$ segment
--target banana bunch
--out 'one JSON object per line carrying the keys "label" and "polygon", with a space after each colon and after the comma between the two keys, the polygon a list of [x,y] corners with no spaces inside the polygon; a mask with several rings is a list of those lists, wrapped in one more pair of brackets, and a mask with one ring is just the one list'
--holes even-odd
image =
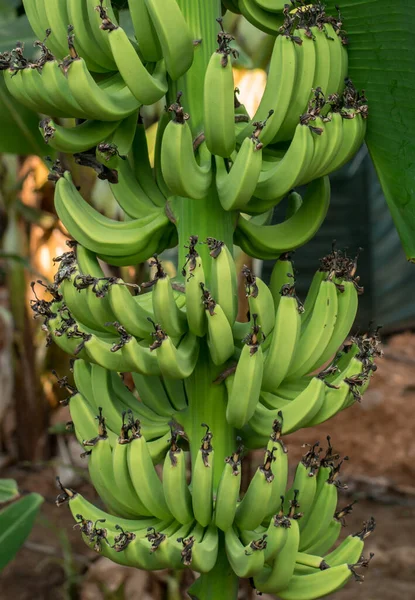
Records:
{"label": "banana bunch", "polygon": [[[367,100],[347,77],[348,61],[341,14],[327,15],[321,2],[309,5],[299,0],[287,5],[281,0],[222,0],[222,8],[239,14],[275,38],[265,91],[253,118],[237,97],[231,61],[237,58],[233,36],[224,30],[219,0],[203,3],[192,0],[128,0],[133,36],[127,33],[111,0],[24,0],[25,11],[38,39],[36,60],[27,59],[22,44],[0,56],[6,86],[15,99],[43,116],[38,127],[46,143],[58,152],[74,156],[52,164],[50,177],[55,183],[55,209],[70,238],[68,251],[54,259],[58,267],[53,283],[43,284],[50,301],[34,295],[31,306],[51,341],[73,357],[73,385],[64,377],[58,382],[69,391],[68,403],[75,435],[87,459],[91,481],[107,509],[103,512],[74,491],[60,485],[58,505],[67,501],[86,544],[115,562],[148,570],[189,568],[201,574],[190,591],[199,600],[236,599],[237,578],[248,578],[259,593],[273,593],[285,600],[314,600],[338,589],[370,562],[362,557],[364,539],[374,530],[373,518],[331,552],[352,505],[338,509],[340,458],[329,442],[325,455],[318,442],[310,447],[296,468],[292,486],[288,486],[288,453],[282,435],[324,422],[361,399],[381,355],[378,330],[349,338],[362,288],[356,275],[357,261],[334,247],[321,261],[303,304],[297,296],[291,252],[313,238],[325,218],[330,202],[329,175],[350,159],[362,143],[366,132]],[[93,170],[104,180],[119,207],[120,220],[107,218],[87,202],[67,167],[71,161]],[[238,272],[232,253],[233,242],[253,258],[276,260],[269,285],[245,266]],[[141,108],[165,99],[166,106],[158,122],[153,161],[149,152]],[[150,279],[138,285],[122,281],[118,268],[146,261],[152,269]],[[263,449],[263,457],[246,489],[242,487],[245,449]],[[171,279],[158,255],[179,244],[179,277]],[[270,226],[273,208],[286,198],[288,207],[283,221]],[[248,309],[244,315],[237,298],[244,291]],[[307,185],[303,198],[294,188]]]}
{"label": "banana bunch", "polygon": [[[341,350],[355,319],[359,294],[363,291],[356,276],[357,261],[336,248],[321,260],[303,306],[296,295],[292,264],[287,253],[275,263],[270,288],[246,267],[242,270],[249,307],[248,321],[237,321],[237,275],[234,261],[226,245],[212,237],[207,239],[208,261],[204,261],[198,251],[198,236],[191,236],[183,272],[186,279],[184,286],[171,281],[156,255],[150,263],[155,269],[154,277],[140,286],[127,286],[120,278],[105,276],[96,254],[79,244],[55,260],[59,265],[54,284],[48,287],[53,300],[33,303],[32,309],[44,319],[44,326],[56,343],[66,351],[101,368],[117,372],[131,372],[148,388],[149,406],[160,410],[160,415],[172,418],[171,403],[162,401],[162,390],[176,382],[179,387],[196,371],[200,352],[207,353],[212,366],[218,370],[218,380],[227,395],[226,418],[228,424],[239,431],[249,447],[261,447],[266,444],[269,429],[282,412],[284,434],[321,423],[360,400],[376,367],[374,359],[381,355],[377,333],[353,337]],[[192,399],[184,400],[183,389],[172,405],[186,418]],[[115,435],[120,426],[122,410],[119,406],[117,426],[112,428]],[[130,288],[141,293],[132,296]]]}
{"label": "banana bunch", "polygon": [[[281,423],[275,423],[264,458],[242,499],[240,495],[242,444],[225,462],[215,494],[212,473],[214,462],[213,435],[208,426],[192,467],[191,485],[187,484],[186,434],[177,423],[171,423],[170,449],[165,456],[161,481],[154,468],[150,445],[141,431],[141,423],[130,410],[127,423],[123,412],[120,436],[114,440],[109,434],[102,408],[99,408],[98,422],[94,437],[81,443],[88,449],[90,475],[95,487],[112,513],[108,513],[95,507],[79,494],[60,485],[61,491],[57,499],[58,506],[67,501],[85,542],[96,551],[118,563],[148,570],[189,567],[200,573],[210,573],[218,557],[220,534],[224,537],[226,555],[233,571],[239,578],[250,578],[258,592],[277,593],[281,598],[310,599],[319,598],[336,590],[353,576],[361,580],[355,569],[369,564],[362,556],[364,541],[375,528],[375,520],[370,518],[359,532],[344,539],[334,551],[329,551],[337,540],[353,505],[337,510],[338,490],[346,488],[338,480],[342,462],[328,439],[328,447],[322,459],[318,442],[312,446],[297,466],[293,484],[286,492],[287,471],[275,465],[277,445],[286,456],[286,449],[280,438]],[[72,415],[78,410],[73,404],[83,407],[89,405],[85,398],[79,402],[80,392],[72,388],[69,403]],[[82,428],[77,435],[94,432],[94,419],[82,420]],[[274,498],[275,478],[286,497]],[[76,374],[76,382],[85,384],[83,364]]]}

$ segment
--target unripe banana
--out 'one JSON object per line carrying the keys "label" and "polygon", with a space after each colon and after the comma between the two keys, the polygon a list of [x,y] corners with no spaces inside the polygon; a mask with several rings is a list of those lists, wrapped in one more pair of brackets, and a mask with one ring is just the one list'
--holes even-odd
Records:
{"label": "unripe banana", "polygon": [[205,285],[205,277],[202,260],[195,248],[197,241],[197,236],[191,236],[189,243],[189,251],[187,257],[186,263],[182,270],[185,280],[186,308],[186,314],[189,330],[195,335],[202,337],[205,335],[207,326],[205,311],[202,299],[201,290],[201,285]]}
{"label": "unripe banana", "polygon": [[216,365],[221,365],[227,361],[234,353],[234,346],[232,330],[228,320],[222,308],[212,297],[208,290],[201,286],[202,290],[202,296],[208,325],[207,342],[212,361]]}
{"label": "unripe banana", "polygon": [[163,488],[166,501],[172,513],[176,520],[183,524],[190,523],[194,518],[192,507],[192,498],[187,484],[186,475],[186,454],[177,444],[178,436],[183,432],[172,429],[171,446],[169,451],[166,455],[163,468]]}
{"label": "unripe banana", "polygon": [[273,449],[272,451],[266,451],[263,464],[258,467],[250,483],[247,491],[237,509],[235,517],[235,522],[239,529],[248,530],[253,530],[261,524],[267,514],[272,492],[272,482],[274,477],[271,470],[271,466],[274,459]]}
{"label": "unripe banana", "polygon": [[232,67],[230,57],[232,53],[229,44],[233,37],[222,30],[218,36],[219,49],[211,57],[205,73],[204,86],[204,132],[207,146],[211,154],[225,158],[229,158],[234,150],[236,145],[234,115],[234,83]]}
{"label": "unripe banana", "polygon": [[193,513],[195,518],[199,524],[205,527],[211,522],[213,507],[213,474],[214,452],[211,442],[213,436],[206,424],[201,425],[207,428],[206,433],[202,439],[202,444],[196,455],[194,463],[192,467],[192,497]]}
{"label": "unripe banana", "polygon": [[216,301],[221,307],[232,327],[237,316],[238,306],[238,302],[237,277],[234,259],[229,249],[224,243],[213,238],[208,238],[207,242],[210,251],[210,255],[213,259],[211,267],[210,280],[210,286],[212,294]]}
{"label": "unripe banana", "polygon": [[232,526],[237,508],[237,504],[239,497],[241,481],[241,454],[243,450],[243,446],[239,446],[237,450],[230,456],[225,459],[225,465],[219,483],[216,500],[215,511],[215,523],[222,531],[226,531]]}
{"label": "unripe banana", "polygon": [[261,344],[261,334],[258,326],[254,325],[251,334],[247,337],[237,364],[236,370],[229,395],[226,413],[226,418],[229,424],[240,430],[247,423],[254,413],[259,399],[261,388],[264,365],[264,359]]}

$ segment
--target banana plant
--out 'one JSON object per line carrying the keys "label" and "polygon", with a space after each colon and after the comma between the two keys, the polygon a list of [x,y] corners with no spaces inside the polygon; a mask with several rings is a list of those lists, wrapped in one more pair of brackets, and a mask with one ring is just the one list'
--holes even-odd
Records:
{"label": "banana plant", "polygon": [[[26,59],[22,45],[2,55],[5,82],[11,95],[27,107],[45,115],[39,126],[45,141],[58,152],[75,156],[78,163],[95,169],[108,184],[124,215],[122,222],[103,216],[86,201],[63,160],[53,163],[50,176],[55,183],[55,208],[69,234],[68,251],[55,259],[58,267],[53,284],[46,285],[51,301],[35,298],[31,307],[42,320],[48,337],[73,357],[74,386],[64,377],[74,431],[87,459],[91,481],[106,507],[104,511],[61,482],[57,505],[68,504],[86,545],[117,563],[148,570],[189,568],[200,574],[187,593],[196,600],[236,600],[240,578],[247,578],[258,592],[275,594],[283,600],[313,600],[334,592],[353,578],[363,580],[358,571],[371,561],[362,557],[364,541],[376,526],[372,517],[332,551],[353,505],[339,506],[341,456],[327,438],[327,449],[311,445],[296,468],[294,482],[288,487],[288,450],[282,438],[292,432],[321,423],[362,399],[381,353],[377,330],[347,339],[355,318],[361,289],[355,258],[334,247],[320,262],[303,305],[296,294],[292,252],[315,236],[326,215],[330,200],[329,174],[347,162],[363,144],[370,108],[364,93],[356,88],[349,75],[348,41],[341,15],[327,13],[322,3],[285,5],[281,0],[137,0],[128,2],[134,38],[120,25],[117,6],[106,0],[24,0],[25,10],[37,38],[38,59]],[[250,116],[235,88],[232,64],[238,52],[221,16],[226,10],[240,14],[273,39],[267,85],[256,113]],[[150,161],[141,107],[164,99],[166,107],[158,123],[154,165]],[[234,244],[254,258],[276,260],[269,286],[247,266],[238,274],[233,256]],[[147,260],[152,268],[149,280],[133,286],[120,278],[118,268],[134,265]],[[246,489],[241,488],[246,453],[252,449],[262,449],[261,459]],[[179,277],[171,278],[160,256],[164,250],[178,246]],[[286,201],[286,220],[269,226],[270,210]],[[238,278],[244,283],[248,309],[245,315],[238,305]],[[306,186],[303,196],[295,188]]]}

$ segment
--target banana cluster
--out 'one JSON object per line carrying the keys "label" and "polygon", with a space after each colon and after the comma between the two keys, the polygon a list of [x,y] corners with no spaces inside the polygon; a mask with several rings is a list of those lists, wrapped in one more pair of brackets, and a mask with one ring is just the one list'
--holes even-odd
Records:
{"label": "banana cluster", "polygon": [[[44,317],[44,327],[60,347],[70,354],[88,362],[106,377],[106,369],[115,372],[132,372],[141,380],[137,393],[142,394],[141,385],[154,390],[147,405],[164,417],[185,419],[191,392],[170,404],[168,400],[162,403],[159,382],[188,380],[196,370],[200,352],[208,352],[210,364],[218,373],[218,387],[226,388],[227,403],[226,418],[229,425],[239,430],[250,447],[263,447],[267,442],[269,427],[283,412],[283,434],[323,422],[360,399],[375,369],[374,358],[380,354],[376,334],[352,338],[352,343],[336,354],[349,333],[357,312],[358,294],[362,289],[356,276],[356,261],[335,249],[323,259],[310,287],[304,306],[297,299],[293,277],[293,266],[287,254],[276,262],[269,287],[244,266],[243,273],[249,310],[246,322],[237,321],[237,275],[234,261],[227,247],[221,242],[212,238],[206,240],[210,250],[209,278],[205,278],[203,262],[196,249],[198,240],[195,235],[189,240],[187,260],[183,268],[185,284],[173,284],[156,255],[151,263],[155,269],[154,279],[143,284],[141,290],[150,292],[133,296],[122,279],[105,276],[95,254],[80,245],[56,259],[59,265],[54,284],[48,287],[54,298],[49,302],[33,301],[33,310]],[[111,422],[115,433],[119,429],[122,410],[118,409],[118,423]]]}
{"label": "banana cluster", "polygon": [[[218,487],[212,495],[213,436],[208,427],[193,465],[190,490],[186,478],[186,452],[180,448],[179,439],[185,432],[172,424],[170,449],[165,458],[161,482],[154,468],[148,442],[142,433],[140,423],[130,412],[128,423],[123,418],[120,437],[114,442],[109,435],[101,407],[98,417],[98,436],[93,421],[88,417],[82,421],[82,433],[94,434],[93,438],[82,442],[89,450],[89,468],[92,480],[111,513],[103,511],[90,504],[82,495],[62,486],[57,505],[67,502],[85,541],[94,550],[120,564],[148,570],[189,568],[200,573],[208,573],[216,564],[220,536],[224,537],[226,554],[232,569],[239,578],[250,578],[252,584],[259,592],[276,593],[281,599],[312,600],[333,592],[345,584],[354,574],[358,581],[363,579],[354,569],[369,565],[362,555],[365,540],[376,527],[373,517],[364,523],[362,530],[345,538],[334,551],[328,552],[338,539],[346,517],[352,510],[352,504],[337,510],[338,490],[346,487],[337,480],[342,462],[334,451],[328,437],[328,448],[322,458],[318,442],[311,447],[298,465],[292,486],[287,490],[287,451],[280,437],[282,425],[276,421],[264,458],[241,501],[239,497],[242,445],[226,459]],[[87,406],[87,402],[77,400],[79,393],[73,390],[69,405]],[[82,375],[78,371],[76,377],[77,382]]]}
{"label": "banana cluster", "polygon": [[[293,485],[287,487],[288,459],[282,435],[323,422],[362,398],[381,353],[377,332],[347,339],[355,318],[360,287],[355,260],[335,249],[321,261],[303,305],[297,297],[290,252],[311,240],[325,218],[331,196],[328,175],[350,159],[362,143],[366,130],[367,100],[347,78],[348,60],[341,16],[326,15],[323,4],[272,0],[222,0],[225,9],[242,14],[254,25],[275,37],[266,88],[256,114],[249,116],[236,91],[231,61],[237,54],[220,18],[216,50],[212,4],[171,0],[128,0],[134,38],[129,38],[109,0],[24,0],[25,11],[39,40],[37,61],[27,60],[22,43],[0,56],[0,66],[10,93],[24,105],[45,116],[38,126],[46,142],[58,152],[72,154],[76,163],[93,168],[109,186],[124,218],[120,221],[103,216],[83,198],[70,173],[57,160],[51,168],[57,214],[73,240],[68,251],[55,259],[58,269],[53,283],[45,286],[52,300],[34,299],[31,304],[49,338],[74,358],[74,388],[64,378],[59,382],[70,390],[69,404],[75,435],[84,450],[92,482],[109,512],[99,510],[73,491],[62,487],[58,504],[67,500],[86,543],[114,561],[144,569],[190,568],[203,574],[214,570],[222,546],[236,576],[249,578],[259,592],[276,593],[284,600],[313,600],[340,588],[366,561],[361,558],[364,538],[375,528],[373,519],[328,555],[352,506],[337,510],[338,477],[341,461],[330,445],[324,457],[317,442],[298,464]],[[232,241],[253,257],[276,260],[269,287],[246,267],[238,274],[231,251]],[[169,99],[158,125],[153,166],[150,161],[140,108],[165,98]],[[104,272],[101,260],[117,268],[150,260],[152,276],[138,287]],[[185,244],[190,235],[180,283],[170,279],[158,257],[167,248]],[[264,456],[244,494],[240,491],[244,449],[265,448]],[[269,226],[272,208],[287,197],[287,209],[284,222]],[[238,306],[238,277],[244,282],[249,311],[242,316]],[[227,226],[218,229],[205,208],[211,202]],[[134,390],[124,386],[122,374],[131,374]],[[206,219],[200,241],[197,222]],[[306,184],[303,198],[293,188]]]}
{"label": "banana cluster", "polygon": [[[341,20],[325,14],[323,6],[303,6],[290,12],[275,2],[240,1],[241,13],[264,14],[265,22],[279,21],[266,87],[260,105],[252,119],[236,98],[231,62],[233,37],[222,30],[218,36],[218,48],[211,57],[204,76],[203,131],[195,140],[179,95],[159,122],[154,172],[150,166],[144,128],[139,115],[139,107],[159,101],[167,92],[167,77],[174,81],[184,75],[193,63],[194,47],[190,32],[176,0],[143,0],[129,3],[137,41],[130,40],[118,22],[109,2],[95,6],[96,0],[50,1],[42,0],[24,3],[30,21],[39,39],[40,58],[34,63],[25,58],[21,44],[1,58],[7,87],[14,97],[35,111],[54,116],[43,119],[39,126],[46,142],[60,152],[73,153],[77,161],[105,172],[115,198],[125,215],[124,223],[105,218],[83,200],[69,173],[55,168],[56,191],[55,202],[59,217],[73,238],[114,266],[132,265],[175,245],[177,238],[169,200],[177,196],[200,200],[214,187],[223,210],[243,212],[236,223],[234,242],[253,257],[275,259],[285,251],[293,250],[310,240],[325,219],[330,199],[330,190],[327,175],[347,162],[361,145],[366,131],[367,102],[347,78],[347,55]],[[292,191],[293,187],[309,184],[304,200],[298,197],[282,224],[267,226],[267,213]],[[68,128],[55,121],[60,117],[75,117],[83,122]],[[259,221],[246,215],[258,215]]]}

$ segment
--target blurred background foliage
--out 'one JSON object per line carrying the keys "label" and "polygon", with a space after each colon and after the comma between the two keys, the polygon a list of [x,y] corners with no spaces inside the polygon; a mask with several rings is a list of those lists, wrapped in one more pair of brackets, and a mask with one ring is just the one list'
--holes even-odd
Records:
{"label": "blurred background foliage", "polygon": [[[68,374],[69,360],[55,344],[46,348],[44,332],[31,315],[30,300],[34,298],[30,283],[39,280],[52,282],[55,270],[53,258],[66,251],[67,233],[57,219],[53,204],[53,186],[48,180],[48,156],[53,157],[52,149],[45,144],[37,128],[41,116],[18,104],[8,93],[0,76],[0,469],[5,471],[15,465],[30,468],[27,486],[19,493],[16,482],[0,484],[0,503],[6,503],[0,514],[0,524],[11,519],[10,509],[27,514],[26,525],[20,533],[10,532],[10,540],[0,534],[0,548],[8,546],[10,559],[27,536],[42,501],[38,494],[29,494],[29,490],[43,491],[39,482],[43,468],[50,468],[64,479],[67,485],[83,485],[87,478],[79,456],[79,447],[65,427],[69,412],[59,404],[65,395],[52,372]],[[320,258],[330,251],[334,239],[340,249],[348,247],[351,254],[359,252],[359,272],[366,292],[361,299],[356,327],[365,330],[370,320],[384,324],[384,331],[389,334],[414,326],[415,315],[413,266],[407,261],[367,148],[363,146],[354,159],[331,177],[333,193],[331,205],[326,221],[312,242],[295,253],[298,295],[303,299]],[[42,527],[59,546],[58,559],[52,546],[32,542],[33,549],[46,555],[41,569],[55,560],[64,574],[59,594],[49,598],[115,599],[180,599],[180,581],[170,574],[158,574],[150,581],[147,574],[136,573],[127,579],[115,565],[92,563],[95,557],[76,554],[63,527],[43,517]],[[273,38],[257,30],[241,17],[227,13],[225,27],[235,35],[240,56],[235,66],[235,81],[247,110],[253,114],[262,94],[266,80],[266,70],[272,49]],[[18,40],[25,43],[26,56],[32,53],[34,37],[19,0],[0,0],[0,52],[10,50]],[[122,219],[107,182],[98,180],[94,171],[75,164],[71,156],[58,156],[70,169],[85,198],[105,215]],[[158,118],[163,109],[163,101],[143,110],[150,152],[154,146]],[[111,272],[130,282],[141,282],[146,276],[147,264]],[[124,9],[126,0],[112,1],[119,9],[122,26],[133,35],[128,12]],[[254,270],[268,280],[272,266],[270,262],[254,261]],[[84,592],[79,596],[79,575],[86,572],[92,595]],[[175,253],[170,250],[164,258],[166,267],[173,276],[176,270]],[[43,492],[50,506],[53,501],[50,482],[53,478],[48,470],[49,481]],[[252,263],[252,259],[238,252],[235,257],[239,265]],[[397,193],[393,186],[387,185],[389,204]],[[285,206],[281,202],[272,218],[277,222]],[[42,285],[36,284],[35,293],[42,298]],[[409,177],[412,171],[404,161],[405,177]],[[0,571],[6,562],[0,551]],[[408,255],[414,241],[405,246]],[[140,590],[135,597],[131,590]]]}

